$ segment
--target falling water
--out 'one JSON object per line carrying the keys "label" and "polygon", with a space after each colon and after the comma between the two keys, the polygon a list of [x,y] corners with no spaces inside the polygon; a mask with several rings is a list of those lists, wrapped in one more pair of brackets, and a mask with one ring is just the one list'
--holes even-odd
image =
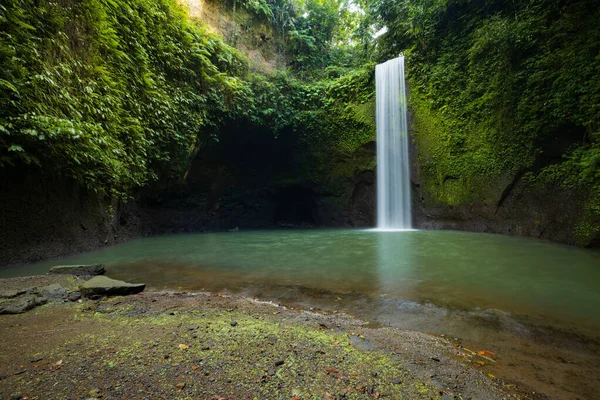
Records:
{"label": "falling water", "polygon": [[408,135],[406,93],[404,73],[404,55],[376,66],[376,91],[377,155],[377,199],[378,229],[411,229],[411,224],[408,145]]}

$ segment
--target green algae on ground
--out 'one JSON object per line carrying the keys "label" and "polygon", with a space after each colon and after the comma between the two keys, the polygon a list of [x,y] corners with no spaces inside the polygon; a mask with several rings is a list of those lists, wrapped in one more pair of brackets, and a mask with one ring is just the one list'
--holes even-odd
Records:
{"label": "green algae on ground", "polygon": [[[22,335],[39,337],[40,348],[27,342],[16,352],[22,355],[17,361],[12,355],[1,359],[2,366],[24,364],[23,357],[40,361],[23,367],[28,370],[11,380],[5,395],[19,393],[32,398],[61,398],[85,396],[97,390],[106,398],[209,398],[217,396],[233,399],[273,398],[290,399],[294,396],[303,399],[341,398],[352,399],[375,398],[410,399],[439,397],[439,391],[415,379],[400,363],[396,355],[375,350],[364,350],[353,346],[347,333],[325,329],[317,324],[282,317],[275,307],[273,313],[249,311],[245,309],[169,309],[153,312],[133,304],[122,304],[119,297],[98,303],[85,302],[73,307],[51,305],[14,319],[24,321],[26,317],[39,321],[45,331],[31,331],[39,328],[18,324],[14,326]],[[40,338],[47,331],[48,337]]]}
{"label": "green algae on ground", "polygon": [[[175,395],[173,378],[169,372],[173,368],[183,370],[185,374],[176,381],[185,385],[182,395],[204,395],[205,383],[196,385],[207,380],[218,388],[221,382],[235,383],[233,392],[210,392],[205,394],[237,397],[243,394],[287,398],[295,396],[305,399],[321,399],[327,394],[337,397],[343,393],[346,399],[385,396],[396,398],[430,398],[438,393],[423,383],[414,380],[406,370],[402,369],[394,356],[376,351],[364,352],[352,346],[346,334],[327,331],[271,320],[268,316],[250,315],[237,311],[225,312],[216,310],[149,315],[133,319],[129,315],[96,313],[92,318],[101,325],[101,331],[108,332],[105,336],[98,333],[86,334],[86,341],[95,342],[96,349],[118,348],[109,360],[102,360],[103,364],[114,363],[114,369],[123,367],[141,375],[150,368],[158,372],[161,389]],[[151,344],[151,351],[148,355],[148,334],[151,330],[159,335],[149,335],[159,340]],[[132,366],[128,362],[137,355],[146,360]],[[122,334],[126,329],[129,333],[125,338]],[[232,326],[232,320],[238,323]]]}

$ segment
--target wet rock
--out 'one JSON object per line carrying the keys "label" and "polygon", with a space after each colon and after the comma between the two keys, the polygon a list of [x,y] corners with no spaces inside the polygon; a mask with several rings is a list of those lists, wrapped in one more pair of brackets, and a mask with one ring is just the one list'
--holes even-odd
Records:
{"label": "wet rock", "polygon": [[51,274],[66,274],[82,276],[90,276],[103,275],[105,272],[105,268],[103,264],[92,264],[90,265],[76,265],[56,266],[52,267],[49,272]]}
{"label": "wet rock", "polygon": [[95,277],[83,283],[80,288],[81,296],[91,298],[91,296],[121,296],[139,293],[145,289],[145,284],[133,284],[108,278],[104,276],[95,276]]}
{"label": "wet rock", "polygon": [[2,301],[0,301],[0,314],[18,314],[23,313],[47,302],[47,300],[41,297],[36,294],[26,294],[15,298]]}
{"label": "wet rock", "polygon": [[68,296],[68,300],[72,302],[74,302],[80,299],[81,297],[81,293],[79,292],[73,292]]}
{"label": "wet rock", "polygon": [[41,296],[48,301],[57,301],[65,299],[67,296],[67,292],[61,285],[57,284],[52,284],[47,286],[41,287],[38,291]]}

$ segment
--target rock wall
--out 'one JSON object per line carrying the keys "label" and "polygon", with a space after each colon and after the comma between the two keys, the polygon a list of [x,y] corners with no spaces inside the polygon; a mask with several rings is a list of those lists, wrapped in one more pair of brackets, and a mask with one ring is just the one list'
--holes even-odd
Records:
{"label": "rock wall", "polygon": [[481,177],[481,193],[474,194],[471,202],[453,205],[437,201],[428,188],[435,187],[448,191],[459,190],[460,180],[452,176],[447,176],[436,180],[423,174],[419,160],[424,156],[421,152],[416,135],[423,134],[412,131],[411,152],[411,170],[412,202],[414,226],[420,229],[444,229],[491,233],[538,238],[566,244],[590,247],[600,247],[600,236],[582,242],[576,232],[576,223],[585,217],[584,210],[583,197],[578,193],[554,186],[540,186],[526,179],[526,173],[523,171],[498,177]]}
{"label": "rock wall", "polygon": [[[372,226],[374,218],[374,175],[372,171],[362,172],[347,180],[337,193],[302,179],[283,182],[276,179],[282,167],[276,155],[282,149],[275,147],[259,155],[269,163],[246,163],[243,175],[232,164],[215,163],[205,159],[199,154],[183,182],[172,187],[160,182],[145,189],[125,204],[119,204],[82,189],[74,182],[58,177],[43,174],[38,168],[4,169],[0,180],[0,267],[33,262],[92,250],[141,237],[165,234],[254,229],[335,227],[361,227]],[[248,176],[260,177],[253,182]]]}
{"label": "rock wall", "polygon": [[[492,233],[545,239],[566,244],[579,244],[574,234],[574,222],[581,218],[582,205],[579,200],[574,194],[555,188],[548,187],[541,189],[533,187],[524,182],[521,178],[515,177],[513,182],[509,183],[506,188],[508,194],[504,196],[491,197],[484,202],[475,204],[453,206],[431,203],[425,192],[421,190],[419,185],[414,185],[413,190],[416,195],[413,204],[415,227],[422,229],[445,229]],[[583,244],[592,247],[597,245],[594,241]]]}
{"label": "rock wall", "polygon": [[231,6],[220,0],[180,0],[181,4],[189,10],[189,16],[208,26],[211,31],[221,35],[227,43],[237,48],[246,54],[250,60],[252,70],[261,73],[273,73],[279,68],[284,67],[285,61],[278,50],[279,40],[271,25],[248,13],[239,1],[234,15]]}
{"label": "rock wall", "polygon": [[27,262],[95,249],[102,246],[133,238],[140,235],[139,224],[132,223],[127,227],[120,227],[118,215],[111,211],[111,204],[94,194],[81,189],[74,183],[61,178],[44,175],[36,168],[27,168],[11,169],[3,169],[0,179],[0,266]]}

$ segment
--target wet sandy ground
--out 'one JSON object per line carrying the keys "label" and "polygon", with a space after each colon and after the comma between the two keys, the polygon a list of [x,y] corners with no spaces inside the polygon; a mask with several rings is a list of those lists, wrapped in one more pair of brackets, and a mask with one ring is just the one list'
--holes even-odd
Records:
{"label": "wet sandy ground", "polygon": [[[567,333],[531,330],[522,335],[502,334],[501,318],[484,318],[479,324],[488,324],[486,333],[498,329],[499,335],[466,339],[447,334],[418,332],[330,310],[325,311],[290,302],[287,307],[234,294],[150,291],[134,296],[49,304],[20,315],[0,315],[0,398],[77,399],[99,398],[108,399],[196,398],[207,399],[347,399],[388,398],[501,399],[505,398],[542,399],[594,399],[600,384],[597,342]],[[41,276],[0,281],[0,289],[29,287],[58,283],[76,288],[77,282],[59,277]]]}

